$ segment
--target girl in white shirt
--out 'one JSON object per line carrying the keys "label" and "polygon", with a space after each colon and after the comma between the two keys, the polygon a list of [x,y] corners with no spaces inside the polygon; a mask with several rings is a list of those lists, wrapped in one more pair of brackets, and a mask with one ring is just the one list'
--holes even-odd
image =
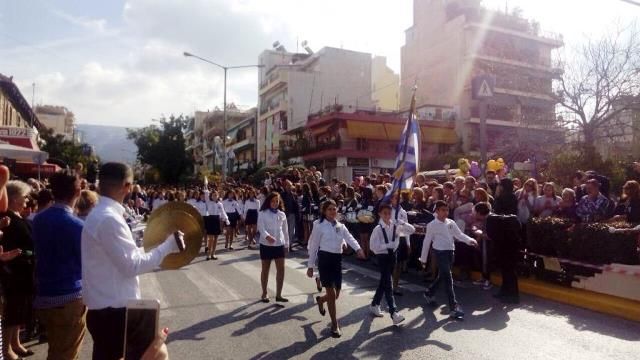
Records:
{"label": "girl in white shirt", "polygon": [[380,281],[369,309],[375,317],[382,317],[383,314],[380,308],[380,304],[384,295],[386,299],[391,317],[394,325],[399,325],[405,318],[397,312],[392,287],[392,272],[395,271],[400,240],[401,236],[409,236],[415,232],[415,228],[400,217],[396,220],[392,220],[392,206],[388,204],[381,204],[378,209],[380,220],[379,224],[374,229],[370,238],[370,249],[376,256],[380,270]]}
{"label": "girl in white shirt", "polygon": [[211,259],[218,260],[215,254],[216,250],[218,237],[221,233],[221,221],[228,225],[229,221],[228,217],[219,199],[218,192],[215,190],[210,193],[207,190],[203,191],[203,196],[206,200],[205,204],[207,215],[204,219],[205,221],[205,227],[207,231],[207,240],[208,246],[207,260]]}
{"label": "girl in white shirt", "polygon": [[274,192],[268,195],[261,207],[258,215],[257,224],[257,228],[260,234],[260,256],[262,264],[261,273],[261,282],[262,290],[261,301],[267,303],[270,301],[267,293],[268,280],[271,262],[275,260],[276,268],[276,302],[288,302],[288,299],[282,297],[281,293],[284,279],[285,260],[285,256],[289,248],[289,240],[287,220],[286,215],[283,211],[283,204],[279,194]]}
{"label": "girl in white shirt", "polygon": [[256,199],[255,195],[255,191],[252,189],[248,191],[247,198],[244,204],[243,211],[243,220],[245,224],[246,228],[246,232],[247,240],[249,244],[249,248],[254,249],[256,244],[255,237],[257,226],[258,212],[261,206],[260,201]]}
{"label": "girl in white shirt", "polygon": [[235,237],[237,224],[241,214],[240,205],[236,199],[236,193],[232,190],[228,190],[222,203],[225,211],[227,215],[229,221],[225,229],[225,249],[234,250],[232,245]]}
{"label": "girl in white shirt", "polygon": [[337,321],[336,312],[336,302],[340,293],[342,278],[342,270],[341,265],[344,241],[355,250],[359,259],[365,259],[364,252],[344,224],[337,222],[337,204],[332,200],[327,200],[322,204],[320,218],[314,222],[308,245],[309,255],[307,277],[313,278],[313,269],[317,258],[321,284],[326,290],[326,295],[315,297],[321,315],[325,315],[324,303],[327,303],[332,324],[332,337],[341,337],[341,331]]}
{"label": "girl in white shirt", "polygon": [[535,199],[534,206],[534,215],[538,217],[547,217],[552,216],[559,206],[561,200],[562,199],[555,194],[555,187],[553,182],[548,182],[543,185],[543,195]]}
{"label": "girl in white shirt", "polygon": [[[205,253],[209,254],[208,253],[208,247],[206,227],[207,211],[206,201],[204,193],[196,192],[191,195],[193,197],[189,199],[188,198],[187,203],[193,206],[198,212],[202,217],[205,224],[205,233],[203,239],[205,246]],[[207,255],[207,261],[209,258]]]}

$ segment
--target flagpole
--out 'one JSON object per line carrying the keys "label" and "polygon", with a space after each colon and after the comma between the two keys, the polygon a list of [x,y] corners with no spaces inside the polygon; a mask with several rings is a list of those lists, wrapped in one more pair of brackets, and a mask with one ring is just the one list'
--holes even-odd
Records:
{"label": "flagpole", "polygon": [[[418,87],[414,86],[410,109],[409,118],[407,122],[407,127],[405,133],[404,145],[404,149],[401,162],[403,167],[405,162],[408,149],[408,145],[410,134],[412,122],[412,117],[415,111],[415,94]],[[398,220],[400,205],[400,194],[403,182],[404,182],[404,174],[405,172],[403,168],[402,174],[400,175],[397,202],[395,212],[395,220]]]}

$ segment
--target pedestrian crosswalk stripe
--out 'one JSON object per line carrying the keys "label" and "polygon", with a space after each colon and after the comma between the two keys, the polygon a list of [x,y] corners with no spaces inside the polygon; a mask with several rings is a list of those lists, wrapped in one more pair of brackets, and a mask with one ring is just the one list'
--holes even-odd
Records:
{"label": "pedestrian crosswalk stripe", "polygon": [[204,296],[220,310],[232,310],[249,303],[248,301],[244,300],[242,295],[237,292],[230,286],[228,286],[221,281],[214,275],[208,272],[199,264],[195,264],[181,270],[185,275],[198,289]]}
{"label": "pedestrian crosswalk stripe", "polygon": [[165,296],[161,286],[157,277],[157,272],[153,272],[151,273],[144,274],[139,277],[139,281],[141,293],[141,297],[144,299],[157,299],[160,304],[160,317],[166,317],[176,315],[173,311],[169,309],[170,305]]}

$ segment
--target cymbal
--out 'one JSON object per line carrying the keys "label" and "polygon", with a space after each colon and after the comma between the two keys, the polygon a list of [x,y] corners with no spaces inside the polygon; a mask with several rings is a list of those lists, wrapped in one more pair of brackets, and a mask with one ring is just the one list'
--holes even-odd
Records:
{"label": "cymbal", "polygon": [[199,254],[204,234],[203,220],[200,214],[191,205],[181,202],[169,202],[154,210],[149,218],[146,228],[144,232],[143,243],[145,251],[149,251],[164,242],[169,235],[179,230],[183,232],[186,248],[184,251],[167,255],[161,264],[161,268],[168,269],[177,269],[190,263]]}

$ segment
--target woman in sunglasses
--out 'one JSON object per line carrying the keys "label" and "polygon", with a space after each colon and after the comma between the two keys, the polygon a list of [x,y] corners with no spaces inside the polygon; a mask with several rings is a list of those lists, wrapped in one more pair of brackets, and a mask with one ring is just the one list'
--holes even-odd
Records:
{"label": "woman in sunglasses", "polygon": [[320,219],[314,222],[313,229],[308,243],[309,256],[307,276],[313,278],[313,269],[317,258],[321,284],[326,290],[326,295],[315,297],[321,315],[325,315],[324,303],[327,303],[332,324],[332,337],[337,338],[341,336],[341,331],[337,321],[336,312],[336,301],[340,294],[342,279],[342,271],[341,264],[344,241],[357,252],[358,258],[363,259],[365,254],[344,224],[337,222],[336,218],[337,212],[337,204],[332,200],[327,200],[322,204],[321,209]]}

